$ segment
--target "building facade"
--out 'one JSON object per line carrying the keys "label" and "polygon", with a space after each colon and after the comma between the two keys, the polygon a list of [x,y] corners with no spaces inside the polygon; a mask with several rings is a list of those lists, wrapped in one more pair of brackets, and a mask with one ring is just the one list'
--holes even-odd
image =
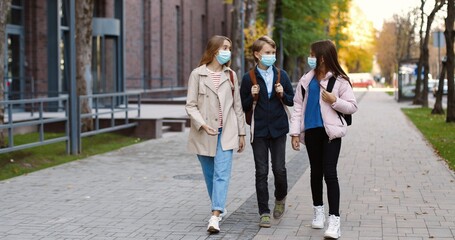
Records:
{"label": "building facade", "polygon": [[[230,36],[232,6],[221,0],[95,0],[93,27],[92,64],[91,68],[92,81],[88,83],[90,93],[107,93],[138,90],[146,92],[150,98],[182,95],[186,89],[188,77],[192,69],[197,66],[208,38],[214,34]],[[68,49],[69,25],[66,17],[69,10],[69,0],[13,0],[6,29],[5,68],[5,99],[20,99],[59,96],[68,92]]]}

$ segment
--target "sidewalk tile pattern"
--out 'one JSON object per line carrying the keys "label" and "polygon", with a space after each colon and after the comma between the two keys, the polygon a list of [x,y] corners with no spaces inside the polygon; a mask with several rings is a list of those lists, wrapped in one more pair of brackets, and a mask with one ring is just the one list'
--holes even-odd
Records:
{"label": "sidewalk tile pattern", "polygon": [[[290,187],[286,205],[286,214],[279,220],[272,220],[272,228],[260,229],[257,225],[258,218],[254,179],[254,166],[250,144],[242,154],[234,154],[233,174],[227,203],[228,215],[222,222],[220,235],[207,235],[206,227],[210,214],[210,204],[197,157],[185,151],[188,133],[168,133],[161,139],[151,140],[108,153],[95,156],[0,182],[0,240],[86,239],[94,240],[153,239],[323,239],[323,230],[311,229],[312,212],[308,162],[304,146],[300,153],[291,150],[289,140],[287,154]],[[409,103],[398,103],[382,91],[355,92],[359,100],[359,111],[353,115],[353,125],[349,127],[348,134],[343,140],[338,169],[341,192],[341,239],[384,240],[455,239],[455,175],[435,153],[423,137],[401,111],[400,107],[407,107]],[[274,186],[270,186],[272,196]]]}

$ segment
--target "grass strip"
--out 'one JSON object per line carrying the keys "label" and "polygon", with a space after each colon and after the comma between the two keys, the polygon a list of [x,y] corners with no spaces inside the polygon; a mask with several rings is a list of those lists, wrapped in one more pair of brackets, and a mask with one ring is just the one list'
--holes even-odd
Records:
{"label": "grass strip", "polygon": [[431,143],[436,152],[443,158],[446,160],[449,166],[453,170],[455,170],[455,123],[449,123],[445,122],[446,118],[446,115],[433,115],[430,108],[404,108],[402,110],[414,124],[423,134],[427,140]]}
{"label": "grass strip", "polygon": [[[100,154],[115,150],[140,142],[142,139],[135,138],[113,133],[105,133],[82,138],[82,153],[78,155],[68,155],[66,152],[66,143],[64,142],[55,143],[37,147],[6,153],[0,155],[0,180],[6,179],[36,171],[42,169],[88,157],[94,155]],[[30,134],[16,135],[14,137],[14,143],[16,146],[27,143],[36,142],[39,138],[39,133],[28,133]],[[55,133],[45,133],[45,139],[49,139],[64,136],[63,134]]]}

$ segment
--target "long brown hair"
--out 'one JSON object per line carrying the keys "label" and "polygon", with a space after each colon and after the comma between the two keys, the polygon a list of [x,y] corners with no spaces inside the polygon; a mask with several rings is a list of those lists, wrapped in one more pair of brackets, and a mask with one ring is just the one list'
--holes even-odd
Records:
{"label": "long brown hair", "polygon": [[319,41],[311,43],[311,50],[317,59],[317,63],[315,71],[317,75],[320,72],[319,65],[322,57],[327,68],[327,69],[333,73],[335,77],[341,76],[345,79],[349,81],[349,78],[340,65],[338,61],[338,56],[335,44],[330,40],[323,40]]}
{"label": "long brown hair", "polygon": [[[232,46],[232,41],[227,37],[218,35],[214,35],[209,39],[201,59],[198,66],[205,65],[203,64],[208,64],[213,61],[218,52],[219,48],[223,46],[225,40],[229,41]],[[231,60],[224,64],[224,65],[229,67],[231,63]]]}

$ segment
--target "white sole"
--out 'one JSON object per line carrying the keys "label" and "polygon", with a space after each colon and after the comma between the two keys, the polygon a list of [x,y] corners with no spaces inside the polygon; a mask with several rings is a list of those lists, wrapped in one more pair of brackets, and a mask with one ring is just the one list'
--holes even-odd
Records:
{"label": "white sole", "polygon": [[340,233],[337,235],[324,234],[324,238],[327,239],[337,239],[341,237],[341,233]]}
{"label": "white sole", "polygon": [[310,226],[314,229],[323,229],[324,227],[324,225],[312,225]]}

